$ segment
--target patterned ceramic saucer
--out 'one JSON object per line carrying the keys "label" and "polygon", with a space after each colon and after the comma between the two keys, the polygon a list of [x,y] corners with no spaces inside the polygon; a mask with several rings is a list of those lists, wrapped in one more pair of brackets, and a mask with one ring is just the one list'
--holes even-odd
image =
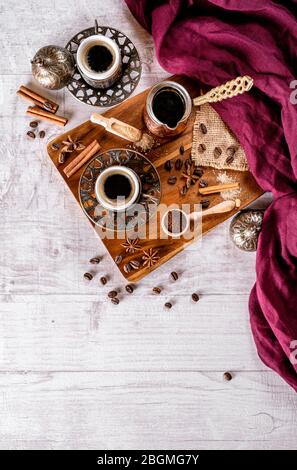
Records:
{"label": "patterned ceramic saucer", "polygon": [[87,104],[99,107],[107,107],[112,106],[121,102],[131,95],[135,89],[141,77],[141,62],[137,51],[134,45],[125,34],[113,28],[105,26],[99,26],[95,21],[95,27],[88,28],[78,33],[67,43],[66,48],[75,56],[79,45],[81,41],[90,36],[96,34],[101,34],[106,36],[115,41],[121,51],[122,63],[122,74],[119,80],[109,88],[105,89],[97,89],[93,88],[85,82],[77,68],[75,73],[71,81],[67,86],[68,89],[78,100]]}
{"label": "patterned ceramic saucer", "polygon": [[[138,227],[145,224],[155,214],[161,198],[161,185],[158,173],[156,169],[148,159],[138,152],[130,149],[111,149],[94,157],[85,168],[81,176],[79,184],[79,195],[81,206],[88,217],[99,227],[115,231],[126,230],[130,230],[135,227],[136,217],[138,222]],[[134,205],[125,212],[115,212],[104,209],[99,203],[95,195],[95,184],[99,175],[103,170],[113,165],[124,165],[134,170],[140,178],[142,189],[137,205],[137,213]]]}

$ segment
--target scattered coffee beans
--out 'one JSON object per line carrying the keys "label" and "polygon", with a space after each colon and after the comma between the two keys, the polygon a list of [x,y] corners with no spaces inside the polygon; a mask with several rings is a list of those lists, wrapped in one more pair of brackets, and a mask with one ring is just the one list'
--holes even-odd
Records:
{"label": "scattered coffee beans", "polygon": [[191,297],[193,298],[191,299],[195,302],[198,302],[199,300],[199,295],[197,293],[193,293]]}
{"label": "scattered coffee beans", "polygon": [[204,134],[207,134],[207,128],[205,124],[203,123],[201,123],[199,127],[200,127],[200,131]]}
{"label": "scattered coffee beans", "polygon": [[102,285],[106,285],[107,281],[107,278],[105,276],[101,276],[103,277],[100,277],[100,281]]}
{"label": "scattered coffee beans", "polygon": [[92,264],[99,264],[101,260],[101,258],[99,257],[94,257],[92,258],[88,261]]}
{"label": "scattered coffee beans", "polygon": [[91,273],[87,272],[85,273],[84,274],[84,279],[89,280],[87,281],[91,281],[93,279],[93,275]]}
{"label": "scattered coffee beans", "polygon": [[211,202],[207,199],[203,199],[205,200],[201,200],[200,205],[201,203],[202,209],[205,209],[209,207],[210,203]]}
{"label": "scattered coffee beans", "polygon": [[129,273],[132,271],[132,268],[130,263],[128,263],[124,265],[123,268],[124,272],[128,274]]}
{"label": "scattered coffee beans", "polygon": [[154,287],[152,290],[154,294],[159,295],[161,292],[161,288],[159,287]]}
{"label": "scattered coffee beans", "polygon": [[34,132],[32,131],[28,131],[27,134],[27,136],[33,139],[35,139],[35,137],[36,137]]}
{"label": "scattered coffee beans", "polygon": [[225,161],[226,164],[230,165],[234,160],[234,155],[231,155],[227,157]]}
{"label": "scattered coffee beans", "polygon": [[181,159],[179,157],[175,162],[175,168],[177,171],[181,170],[183,163]]}
{"label": "scattered coffee beans", "polygon": [[135,270],[139,269],[140,267],[140,262],[137,260],[133,260],[129,262],[131,268]]}
{"label": "scattered coffee beans", "polygon": [[205,144],[199,144],[198,148],[198,152],[200,153],[204,153],[206,149],[206,148]]}
{"label": "scattered coffee beans", "polygon": [[164,166],[165,170],[170,172],[171,171],[173,167],[173,162],[172,164],[171,160],[167,160]]}
{"label": "scattered coffee beans", "polygon": [[45,131],[43,130],[42,129],[39,133],[39,136],[42,140],[45,136]]}
{"label": "scattered coffee beans", "polygon": [[119,304],[119,300],[116,296],[115,298],[111,298],[111,302],[115,305],[118,305]]}
{"label": "scattered coffee beans", "polygon": [[51,146],[52,149],[55,150],[59,150],[60,146],[61,145],[57,143],[53,143]]}
{"label": "scattered coffee beans", "polygon": [[126,291],[130,294],[132,294],[134,290],[134,289],[133,285],[129,284],[125,286]]}
{"label": "scattered coffee beans", "polygon": [[185,196],[188,190],[189,189],[185,186],[183,186],[180,190],[180,194],[181,196]]}
{"label": "scattered coffee beans", "polygon": [[214,152],[214,158],[218,159],[221,155],[222,153],[222,149],[219,147],[215,147]]}
{"label": "scattered coffee beans", "polygon": [[202,169],[198,167],[194,169],[193,174],[193,175],[198,177],[200,178],[203,174],[204,173]]}
{"label": "scattered coffee beans", "polygon": [[114,260],[117,265],[119,265],[121,263],[122,259],[123,259],[121,255],[117,255],[119,256],[116,256]]}
{"label": "scattered coffee beans", "polygon": [[228,381],[232,380],[232,376],[230,372],[225,372],[223,375],[223,379],[226,381]]}
{"label": "scattered coffee beans", "polygon": [[37,128],[38,126],[38,122],[36,121],[31,121],[29,124],[30,127],[33,128]]}
{"label": "scattered coffee beans", "polygon": [[171,274],[170,275],[172,280],[174,281],[178,280],[178,274],[175,272],[171,272]]}
{"label": "scattered coffee beans", "polygon": [[108,295],[109,298],[113,298],[117,297],[117,291],[113,290],[109,292]]}
{"label": "scattered coffee beans", "polygon": [[199,186],[200,188],[204,188],[208,186],[208,184],[206,180],[200,180],[199,182]]}
{"label": "scattered coffee beans", "polygon": [[166,309],[171,309],[172,308],[172,304],[170,302],[166,302],[164,306],[165,306]]}
{"label": "scattered coffee beans", "polygon": [[177,181],[177,177],[175,176],[170,176],[167,181],[168,184],[170,185],[174,185]]}
{"label": "scattered coffee beans", "polygon": [[180,149],[180,154],[183,155],[185,150],[183,145],[181,145],[179,151]]}

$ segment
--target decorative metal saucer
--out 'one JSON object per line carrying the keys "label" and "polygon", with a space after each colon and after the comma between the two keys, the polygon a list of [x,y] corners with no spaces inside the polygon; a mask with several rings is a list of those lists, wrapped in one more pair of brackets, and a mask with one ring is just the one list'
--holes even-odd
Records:
{"label": "decorative metal saucer", "polygon": [[[116,231],[125,230],[127,231],[135,228],[137,218],[137,227],[141,226],[147,223],[150,218],[155,214],[161,198],[161,185],[158,173],[150,161],[137,151],[126,149],[111,149],[94,157],[85,168],[81,176],[79,184],[79,196],[81,205],[84,211],[91,221],[101,228]],[[107,210],[101,206],[96,198],[95,191],[95,184],[99,175],[103,170],[113,165],[121,165],[129,167],[136,172],[140,179],[142,187],[142,191],[136,206],[132,206],[124,212],[116,212]]]}
{"label": "decorative metal saucer", "polygon": [[103,89],[97,89],[93,88],[84,81],[79,71],[76,66],[76,71],[67,87],[74,97],[80,101],[93,106],[102,107],[112,106],[121,102],[131,95],[135,89],[141,77],[141,63],[138,52],[134,45],[125,34],[113,28],[104,26],[99,26],[95,20],[95,26],[84,30],[78,33],[67,43],[66,47],[75,57],[80,42],[87,37],[96,34],[101,34],[106,36],[115,41],[121,51],[122,63],[122,74],[118,81],[109,88]]}
{"label": "decorative metal saucer", "polygon": [[264,211],[258,210],[243,210],[232,219],[230,226],[230,236],[235,245],[242,250],[247,251],[256,251],[257,247],[258,239],[262,226]]}

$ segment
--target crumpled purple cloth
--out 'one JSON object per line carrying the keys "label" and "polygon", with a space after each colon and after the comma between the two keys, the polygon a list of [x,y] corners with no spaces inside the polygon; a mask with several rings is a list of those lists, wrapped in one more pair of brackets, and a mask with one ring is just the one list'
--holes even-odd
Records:
{"label": "crumpled purple cloth", "polygon": [[295,78],[297,59],[297,0],[174,0],[126,0],[127,5],[140,23],[153,35],[158,60],[164,69],[171,73],[184,74],[210,86],[216,86],[239,75],[251,75],[256,83],[253,90],[232,100],[226,100],[214,107],[237,136],[245,150],[251,170],[258,184],[265,190],[273,192],[273,202],[266,212],[258,246],[256,267],[257,279],[249,300],[251,326],[259,356],[265,364],[277,372],[297,391],[297,195],[297,106],[290,97],[294,90],[289,86]]}

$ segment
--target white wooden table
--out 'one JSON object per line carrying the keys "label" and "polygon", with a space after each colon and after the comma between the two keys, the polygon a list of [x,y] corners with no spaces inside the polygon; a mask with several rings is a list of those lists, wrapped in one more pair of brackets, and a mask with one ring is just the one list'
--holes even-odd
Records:
{"label": "white wooden table", "polygon": [[[0,295],[0,447],[4,449],[219,449],[252,449],[297,448],[296,394],[277,376],[263,365],[257,357],[250,330],[247,302],[255,277],[255,254],[242,253],[233,246],[228,236],[229,222],[224,224],[142,281],[132,296],[125,295],[119,306],[112,306],[105,296],[112,287],[123,289],[123,279],[111,265],[102,245],[46,155],[43,141],[32,141],[26,137],[29,119],[24,116],[26,105],[14,95],[20,84],[32,84],[29,61],[39,47],[49,44],[64,45],[73,34],[93,24],[93,20],[122,29],[135,42],[143,61],[143,73],[137,92],[167,76],[156,61],[151,37],[140,27],[121,0],[78,0],[70,7],[69,1],[7,0],[0,8],[2,38],[0,60],[1,85],[0,150]],[[48,94],[62,103],[61,112],[71,116],[69,128],[87,119],[92,109],[78,102],[66,91]],[[110,281],[104,288],[99,286],[98,277],[87,286],[83,280],[83,273],[89,268],[88,259],[97,254],[104,255],[98,272],[110,275]],[[176,268],[181,274],[178,283],[169,283],[169,273]],[[165,288],[159,297],[151,297],[151,287],[161,285]],[[175,302],[171,312],[163,311],[164,302],[171,299]],[[221,375],[228,370],[235,376],[231,382],[224,382]],[[198,292],[202,299],[196,304],[190,303],[191,292]],[[48,139],[57,131],[49,125],[44,125]]]}

